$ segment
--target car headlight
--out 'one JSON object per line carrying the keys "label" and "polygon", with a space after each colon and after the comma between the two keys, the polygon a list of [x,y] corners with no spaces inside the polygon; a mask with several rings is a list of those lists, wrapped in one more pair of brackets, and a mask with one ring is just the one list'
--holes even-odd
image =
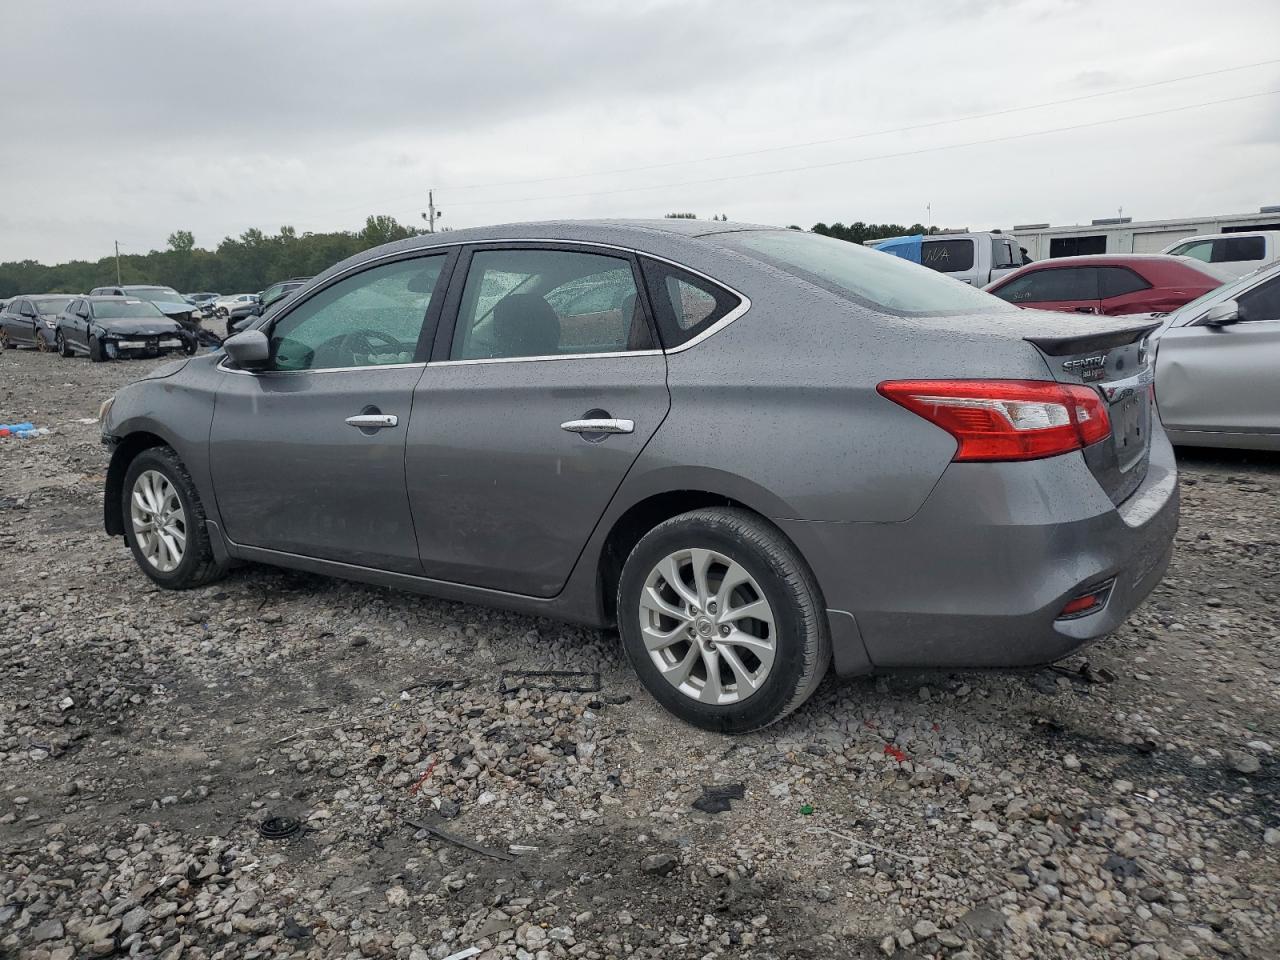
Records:
{"label": "car headlight", "polygon": [[57,324],[55,319],[44,319],[43,321],[46,326],[51,329],[55,329]]}
{"label": "car headlight", "polygon": [[98,421],[100,426],[105,426],[106,421],[114,402],[115,397],[113,395],[102,402],[98,412]]}

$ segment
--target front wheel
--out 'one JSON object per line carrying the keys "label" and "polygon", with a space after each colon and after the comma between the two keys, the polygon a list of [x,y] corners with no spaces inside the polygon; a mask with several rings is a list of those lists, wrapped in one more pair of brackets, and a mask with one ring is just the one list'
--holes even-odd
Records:
{"label": "front wheel", "polygon": [[106,359],[103,350],[102,346],[97,337],[91,334],[88,338],[88,348],[90,360],[94,362],[102,362]]}
{"label": "front wheel", "polygon": [[807,564],[782,533],[758,515],[734,507],[691,511],[659,524],[639,541],[624,564],[618,591],[618,625],[627,653],[643,684],[662,705],[689,724],[717,732],[742,733],[768,726],[795,710],[811,696],[825,674],[831,658],[831,643],[821,595]]}
{"label": "front wheel", "polygon": [[61,357],[66,358],[73,356],[73,352],[67,345],[63,331],[59,329],[56,334],[56,345],[57,351]]}
{"label": "front wheel", "polygon": [[213,554],[202,504],[195,486],[185,466],[171,448],[160,446],[144,450],[129,465],[123,486],[121,506],[126,539],[138,565],[154,582],[167,589],[183,589],[201,586],[221,577],[225,571]]}
{"label": "front wheel", "polygon": [[39,330],[35,330],[34,336],[35,346],[38,352],[45,353],[50,351],[50,346],[45,336]]}
{"label": "front wheel", "polygon": [[3,328],[0,328],[0,350],[4,350],[14,348],[15,344],[9,339],[7,331]]}

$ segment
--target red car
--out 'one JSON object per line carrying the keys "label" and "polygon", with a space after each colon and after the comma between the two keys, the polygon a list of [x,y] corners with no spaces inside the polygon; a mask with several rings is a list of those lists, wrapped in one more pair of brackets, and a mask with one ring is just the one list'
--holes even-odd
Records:
{"label": "red car", "polygon": [[1221,285],[1225,280],[1209,272],[1202,263],[1180,256],[1131,254],[1127,255],[1090,255],[1058,258],[1027,265],[988,285],[985,289],[996,296],[1020,306],[1042,309],[1112,315],[1171,311]]}

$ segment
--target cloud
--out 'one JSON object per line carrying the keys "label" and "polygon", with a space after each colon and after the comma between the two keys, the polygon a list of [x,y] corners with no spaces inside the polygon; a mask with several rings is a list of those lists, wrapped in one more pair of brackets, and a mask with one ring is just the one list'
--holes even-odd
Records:
{"label": "cloud", "polygon": [[[1144,217],[1200,213],[1209,200],[1255,209],[1277,164],[1276,101],[1255,101],[1080,131],[775,176],[681,186],[688,181],[919,150],[1154,110],[1280,86],[1280,70],[1259,68],[1052,108],[743,157],[693,163],[684,161],[989,113],[1273,58],[1280,8],[1268,0],[1207,7],[1184,0],[952,2],[724,0],[452,4],[411,2],[224,2],[195,18],[185,6],[143,0],[22,5],[7,10],[7,78],[0,118],[8,142],[0,192],[0,259],[97,257],[117,238],[145,250],[179,228],[192,230],[203,247],[251,227],[354,228],[371,212],[415,221],[430,187],[451,225],[563,216],[659,215],[678,208],[766,222],[922,220],[930,203],[939,222],[953,225],[1087,219],[1121,205]],[[569,175],[573,180],[492,186]],[[662,169],[608,172],[680,161]]]}

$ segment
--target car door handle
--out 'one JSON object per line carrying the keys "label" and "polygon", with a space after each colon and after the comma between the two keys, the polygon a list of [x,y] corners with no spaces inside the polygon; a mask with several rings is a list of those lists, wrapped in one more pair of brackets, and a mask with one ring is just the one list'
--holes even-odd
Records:
{"label": "car door handle", "polygon": [[398,417],[394,415],[374,414],[361,414],[346,418],[345,423],[361,429],[371,429],[392,428],[398,426]]}
{"label": "car door handle", "polygon": [[570,432],[581,434],[631,434],[634,430],[634,421],[628,419],[608,418],[601,418],[597,419],[583,419],[567,421],[561,424],[561,429]]}

